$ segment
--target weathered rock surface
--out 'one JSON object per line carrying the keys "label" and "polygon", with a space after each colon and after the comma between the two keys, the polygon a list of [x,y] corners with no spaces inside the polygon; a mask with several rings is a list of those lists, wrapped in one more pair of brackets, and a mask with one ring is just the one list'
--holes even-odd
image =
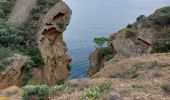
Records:
{"label": "weathered rock surface", "polygon": [[16,25],[20,25],[24,23],[30,16],[30,14],[32,10],[36,5],[36,1],[38,0],[16,0],[16,3],[9,17],[8,21],[11,23],[15,24]]}
{"label": "weathered rock surface", "polygon": [[105,62],[111,59],[112,59],[113,55],[102,56],[100,52],[101,51],[98,47],[94,52],[89,55],[90,66],[88,71],[88,75],[91,76],[98,72],[98,70],[99,72],[101,68],[102,69],[104,65]]}
{"label": "weathered rock surface", "polygon": [[36,76],[38,76],[48,84],[50,85],[55,84],[57,80],[62,80],[67,78],[68,74],[67,65],[71,62],[71,58],[67,55],[65,54],[67,50],[67,48],[64,41],[63,40],[63,33],[65,30],[70,21],[71,16],[71,12],[70,8],[64,3],[65,2],[59,1],[44,17],[41,24],[41,28],[38,34],[38,42],[39,48],[43,57],[45,61],[45,66],[42,71],[37,72],[36,70],[35,72]]}
{"label": "weathered rock surface", "polygon": [[17,54],[16,53],[13,57],[9,58],[12,62],[8,67],[7,65],[5,71],[1,72],[0,75],[0,89],[3,89],[13,85],[19,85],[21,84],[20,80],[22,73],[22,68],[23,64],[30,58]]}

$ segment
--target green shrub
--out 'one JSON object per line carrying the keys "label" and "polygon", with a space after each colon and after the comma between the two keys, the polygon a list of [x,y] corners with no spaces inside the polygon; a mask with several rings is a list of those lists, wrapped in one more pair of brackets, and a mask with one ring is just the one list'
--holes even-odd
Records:
{"label": "green shrub", "polygon": [[134,83],[136,84],[132,84],[132,88],[139,89],[145,88],[144,87],[144,85],[139,83]]}
{"label": "green shrub", "polygon": [[112,88],[112,86],[111,82],[107,82],[105,83],[99,84],[98,87],[100,90],[100,92],[103,92],[104,90],[108,90]]}
{"label": "green shrub", "polygon": [[102,56],[106,56],[112,54],[113,54],[112,48],[110,47],[104,47],[100,50],[102,51],[100,52]]}
{"label": "green shrub", "polygon": [[[13,1],[9,1],[11,2],[4,2],[2,3],[1,1],[0,6],[0,10],[1,10],[0,13],[1,13],[2,10],[3,11],[3,15],[1,16],[0,17],[1,18],[6,18],[7,14],[9,14],[11,11],[13,7],[13,3],[14,5]],[[0,14],[0,15],[1,15],[1,14]]]}
{"label": "green shrub", "polygon": [[37,95],[38,95],[40,99],[44,99],[43,98],[45,99],[47,96],[48,98],[49,92],[49,87],[46,85],[42,85],[38,87]]}
{"label": "green shrub", "polygon": [[25,73],[22,77],[22,84],[23,86],[28,84],[28,82],[31,77],[30,73]]}
{"label": "green shrub", "polygon": [[56,83],[59,85],[63,85],[65,82],[65,80],[63,78],[62,80],[58,80]]}
{"label": "green shrub", "polygon": [[167,38],[161,39],[154,43],[153,48],[153,52],[160,53],[166,53],[170,51],[170,39],[168,36]]}
{"label": "green shrub", "polygon": [[137,33],[133,32],[135,31],[130,30],[126,30],[125,36],[127,37],[125,38],[130,38],[136,36]]}
{"label": "green shrub", "polygon": [[38,99],[39,100],[49,100],[48,96],[49,94],[49,87],[45,85],[40,85],[36,86],[30,85],[28,85],[23,88],[24,91],[23,100],[32,100],[32,97],[37,97]]}
{"label": "green shrub", "polygon": [[19,49],[18,46],[23,43],[23,39],[22,36],[19,35],[23,32],[20,30],[20,29],[9,23],[4,20],[0,19],[0,34],[1,32],[0,39],[0,44],[5,47],[9,47],[13,49]]}
{"label": "green shrub", "polygon": [[26,71],[27,72],[31,72],[35,62],[34,62],[31,60],[30,60],[26,62],[23,66]]}
{"label": "green shrub", "polygon": [[132,28],[132,24],[128,24],[127,27],[128,28]]}
{"label": "green shrub", "polygon": [[31,65],[33,65],[33,67],[40,68],[44,66],[45,64],[44,60],[39,49],[37,48],[31,48],[29,49],[22,49],[21,51],[23,54],[31,56],[31,60],[35,63]]}
{"label": "green shrub", "polygon": [[1,8],[0,11],[0,16],[3,17],[5,16],[5,14],[3,10]]}
{"label": "green shrub", "polygon": [[69,64],[66,66],[68,71],[71,71],[71,67],[72,68],[70,64]]}
{"label": "green shrub", "polygon": [[24,87],[23,88],[24,91],[23,100],[31,100],[31,96],[36,95],[38,87],[36,86],[30,85],[28,85]]}
{"label": "green shrub", "polygon": [[139,21],[142,19],[146,18],[146,16],[144,15],[140,15],[139,18],[138,16],[136,20]]}
{"label": "green shrub", "polygon": [[71,88],[66,86],[66,85],[63,84],[58,86],[52,87],[51,87],[49,91],[50,91],[50,95],[58,95],[64,93],[72,94],[70,93],[74,92],[74,89]]}
{"label": "green shrub", "polygon": [[101,93],[99,91],[96,87],[87,87],[89,88],[84,88],[84,92],[83,90],[84,94],[84,95],[83,99],[84,98],[87,100],[92,99],[90,100],[95,100],[100,97]]}
{"label": "green shrub", "polygon": [[97,99],[101,96],[102,92],[104,92],[106,90],[110,90],[112,88],[112,84],[109,82],[105,82],[107,83],[103,83],[98,85],[94,87],[88,87],[84,88],[83,93],[83,98],[86,100],[90,100],[88,99],[93,100],[99,100]]}
{"label": "green shrub", "polygon": [[5,65],[1,63],[0,64],[0,72],[5,70]]}
{"label": "green shrub", "polygon": [[4,61],[3,60],[8,58],[9,57],[13,56],[13,53],[10,49],[6,48],[0,47],[0,61]]}

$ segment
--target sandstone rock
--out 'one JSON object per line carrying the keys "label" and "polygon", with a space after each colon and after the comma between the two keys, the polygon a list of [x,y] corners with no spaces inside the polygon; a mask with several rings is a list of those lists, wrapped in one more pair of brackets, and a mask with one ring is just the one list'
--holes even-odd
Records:
{"label": "sandstone rock", "polygon": [[9,98],[4,96],[0,96],[0,100],[9,100]]}
{"label": "sandstone rock", "polygon": [[63,40],[63,33],[65,30],[70,21],[71,16],[71,12],[72,13],[70,9],[63,1],[59,1],[54,7],[50,9],[46,15],[44,17],[42,21],[40,30],[38,34],[38,45],[42,55],[45,61],[45,67],[41,70],[34,71],[34,74],[37,75],[33,78],[36,80],[37,78],[41,80],[40,81],[44,80],[45,82],[46,83],[50,85],[56,84],[56,81],[66,79],[68,75],[68,71],[66,67],[69,63],[70,63],[71,59],[68,55],[65,54],[67,50],[67,48]]}
{"label": "sandstone rock", "polygon": [[21,95],[23,94],[23,90],[19,88],[16,86],[12,86],[8,88],[1,91],[0,90],[0,95],[4,95],[10,97],[16,95],[22,96]]}
{"label": "sandstone rock", "polygon": [[13,62],[8,66],[6,66],[5,72],[4,70],[1,74],[0,72],[0,89],[3,89],[13,85],[20,85],[20,80],[19,82],[20,78],[21,74],[22,76],[22,67],[25,62],[30,58],[28,57],[26,57],[19,54],[13,54],[15,55],[10,58],[9,59]]}
{"label": "sandstone rock", "polygon": [[98,72],[99,70],[103,68],[105,62],[111,59],[112,59],[113,55],[111,54],[112,55],[102,56],[101,57],[100,50],[98,47],[94,52],[89,55],[90,66],[88,72],[89,76],[91,76]]}

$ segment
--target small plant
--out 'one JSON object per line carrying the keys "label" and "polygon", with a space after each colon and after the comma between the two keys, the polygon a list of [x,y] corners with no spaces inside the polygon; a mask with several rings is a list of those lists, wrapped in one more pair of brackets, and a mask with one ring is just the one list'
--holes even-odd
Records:
{"label": "small plant", "polygon": [[155,45],[153,47],[153,52],[156,53],[166,53],[170,51],[170,39],[168,36],[167,38],[161,39],[154,43]]}
{"label": "small plant", "polygon": [[132,26],[133,25],[129,24],[128,23],[127,28],[132,28]]}
{"label": "small plant", "polygon": [[49,87],[46,85],[42,85],[38,87],[37,94],[40,100],[46,100],[47,97],[48,99],[49,91]]}
{"label": "small plant", "polygon": [[127,37],[125,38],[130,38],[135,36],[136,34],[134,31],[130,30],[126,30],[125,36]]}
{"label": "small plant", "polygon": [[5,65],[1,63],[0,64],[0,72],[5,70]]}
{"label": "small plant", "polygon": [[50,88],[49,92],[50,90],[50,95],[58,95],[64,93],[69,93],[69,94],[75,91],[74,90],[74,89],[71,88],[66,86],[66,85],[63,84],[61,85]]}
{"label": "small plant", "polygon": [[69,64],[66,66],[68,71],[71,71],[71,67],[72,68],[70,64]]}
{"label": "small plant", "polygon": [[101,95],[103,91],[108,90],[112,88],[112,84],[109,82],[105,82],[107,83],[103,83],[98,85],[94,87],[88,87],[84,88],[83,93],[84,91],[83,98],[86,100],[90,100],[88,99],[93,100],[98,100],[98,99]]}
{"label": "small plant", "polygon": [[28,84],[29,80],[31,76],[30,73],[25,73],[22,77],[22,84],[23,86]]}
{"label": "small plant", "polygon": [[167,84],[163,84],[161,87],[163,91],[164,90],[166,93],[170,93],[170,84],[169,83],[165,83]]}
{"label": "small plant", "polygon": [[100,92],[103,92],[104,90],[108,90],[112,88],[112,86],[111,82],[107,82],[105,83],[99,84],[98,87],[100,90]]}
{"label": "small plant", "polygon": [[144,85],[139,83],[137,83],[130,85],[133,87],[131,88],[140,89],[144,88]]}
{"label": "small plant", "polygon": [[84,98],[87,100],[91,99],[89,100],[95,100],[100,97],[101,94],[100,93],[98,89],[99,88],[94,87],[96,88],[91,87],[85,88],[84,89]]}
{"label": "small plant", "polygon": [[59,85],[63,85],[65,83],[64,79],[57,81],[58,86]]}
{"label": "small plant", "polygon": [[[45,64],[44,60],[39,49],[37,48],[31,48],[29,49],[21,49],[21,51],[23,54],[31,56],[32,64],[33,67],[40,68],[44,66]],[[34,65],[33,63],[34,61]]]}
{"label": "small plant", "polygon": [[144,15],[140,15],[139,18],[138,16],[136,20],[139,21],[142,19],[146,18],[146,16]]}
{"label": "small plant", "polygon": [[30,60],[26,62],[23,66],[26,71],[27,72],[31,72],[34,65],[34,62],[31,60]]}
{"label": "small plant", "polygon": [[112,49],[110,48],[112,47],[103,47],[101,50],[100,54],[103,56],[106,56],[113,53]]}

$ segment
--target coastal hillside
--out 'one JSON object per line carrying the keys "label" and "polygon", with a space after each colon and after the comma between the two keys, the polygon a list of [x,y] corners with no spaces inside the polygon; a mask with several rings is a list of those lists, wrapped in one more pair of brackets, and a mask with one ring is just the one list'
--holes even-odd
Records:
{"label": "coastal hillside", "polygon": [[63,40],[63,34],[70,22],[72,12],[68,5],[61,0],[1,0],[0,3],[0,100],[170,100],[170,24],[170,7],[166,7],[159,9],[153,14],[147,17],[142,15],[137,18],[135,23],[126,25],[127,27],[112,35],[108,38],[103,37],[94,39],[94,41],[98,46],[94,52],[90,54],[89,59],[90,60],[89,77],[85,78],[85,77],[78,79],[68,79],[69,72],[71,69],[71,57],[66,54],[67,50],[67,45]]}
{"label": "coastal hillside", "polygon": [[[137,18],[135,23],[131,24],[128,24],[126,28],[123,29],[116,33],[113,33],[109,38],[109,45],[102,50],[98,48],[89,56],[90,64],[89,75],[92,76],[102,68],[108,65],[109,64],[111,65],[116,62],[126,58],[134,57],[144,55],[142,54],[159,53],[168,52],[170,47],[169,45],[170,31],[170,7],[165,7],[155,11],[155,13],[147,17],[143,15],[141,15]],[[106,55],[101,55],[104,54]]]}

